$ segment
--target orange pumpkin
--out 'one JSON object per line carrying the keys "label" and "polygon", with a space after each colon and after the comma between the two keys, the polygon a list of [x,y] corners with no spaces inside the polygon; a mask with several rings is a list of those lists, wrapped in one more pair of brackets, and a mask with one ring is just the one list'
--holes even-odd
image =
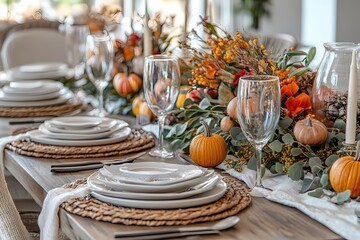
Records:
{"label": "orange pumpkin", "polygon": [[142,85],[142,81],[140,77],[135,74],[131,74],[127,76],[125,73],[119,73],[117,74],[116,74],[113,80],[113,84],[115,89],[119,95],[126,96],[130,94],[135,93],[141,89]]}
{"label": "orange pumpkin", "polygon": [[329,175],[329,180],[331,185],[336,192],[342,192],[346,190],[351,190],[351,197],[354,198],[360,196],[360,160],[359,162],[360,145],[358,142],[357,152],[355,158],[352,156],[345,156],[338,159],[334,162],[330,170]]}
{"label": "orange pumpkin", "polygon": [[139,114],[139,108],[141,103],[145,101],[144,100],[140,95],[138,96],[133,100],[132,105],[132,111],[135,117],[136,116]]}
{"label": "orange pumpkin", "polygon": [[190,156],[194,162],[201,166],[208,167],[213,167],[218,165],[225,160],[227,153],[227,144],[223,137],[217,134],[211,134],[209,127],[205,122],[201,121],[201,123],[204,127],[204,133],[198,135],[193,138],[190,144]]}
{"label": "orange pumpkin", "polygon": [[310,146],[316,146],[320,145],[326,141],[327,139],[328,133],[327,128],[323,123],[318,120],[314,119],[312,119],[308,116],[307,115],[306,119],[301,120],[296,123],[293,131],[294,135],[298,142],[309,145]]}
{"label": "orange pumpkin", "polygon": [[155,117],[154,113],[151,110],[146,101],[142,101],[144,102],[141,102],[139,106],[139,110],[138,115],[141,116],[145,116],[147,117],[149,122],[151,122]]}

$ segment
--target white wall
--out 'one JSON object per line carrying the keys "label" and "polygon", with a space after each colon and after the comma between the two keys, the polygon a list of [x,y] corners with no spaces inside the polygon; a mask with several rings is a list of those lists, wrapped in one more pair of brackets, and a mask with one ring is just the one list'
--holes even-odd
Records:
{"label": "white wall", "polygon": [[360,0],[337,0],[337,22],[336,37],[336,41],[356,42],[360,42]]}

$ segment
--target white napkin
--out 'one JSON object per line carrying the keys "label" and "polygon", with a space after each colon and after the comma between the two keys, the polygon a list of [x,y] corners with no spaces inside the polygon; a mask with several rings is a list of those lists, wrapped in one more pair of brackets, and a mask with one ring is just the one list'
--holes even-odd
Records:
{"label": "white napkin", "polygon": [[89,188],[87,184],[83,185],[79,185],[76,189],[72,189],[62,188],[63,187],[53,189],[49,191],[44,201],[41,212],[38,219],[38,223],[40,228],[40,239],[46,240],[49,239],[54,239],[52,240],[58,239],[59,223],[59,219],[58,215],[59,207],[62,203],[70,199],[75,198],[81,198],[86,196],[89,192]]}
{"label": "white napkin", "polygon": [[[354,213],[355,208],[360,207],[360,203],[355,201],[348,202],[342,205],[337,205],[333,203],[326,197],[320,198],[311,197],[306,193],[300,195],[301,183],[300,181],[293,181],[286,175],[273,175],[267,171],[263,179],[263,185],[273,190],[274,191],[270,191],[262,189],[255,189],[254,195],[257,197],[262,196],[269,200],[288,206],[296,208],[305,214],[326,226],[333,231],[346,239],[360,239],[360,223],[357,222],[357,217]],[[246,168],[240,173],[232,169],[226,170],[227,173],[243,181],[251,188],[253,188],[255,181],[256,172]],[[226,169],[226,165],[222,164],[217,168]]]}

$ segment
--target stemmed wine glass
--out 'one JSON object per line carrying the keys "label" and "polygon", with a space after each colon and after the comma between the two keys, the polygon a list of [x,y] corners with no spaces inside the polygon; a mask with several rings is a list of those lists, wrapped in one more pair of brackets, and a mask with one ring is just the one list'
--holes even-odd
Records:
{"label": "stemmed wine glass", "polygon": [[157,147],[148,154],[164,158],[173,157],[173,152],[166,150],[163,144],[163,132],[165,120],[167,115],[174,107],[179,93],[180,85],[180,71],[178,63],[176,59],[165,55],[153,55],[145,58],[145,62],[143,80],[144,93],[146,101],[153,112],[158,118],[159,124],[159,142]]}
{"label": "stemmed wine glass", "polygon": [[254,75],[250,76],[244,76],[240,78],[238,89],[238,104],[237,108],[238,112],[238,117],[241,128],[245,136],[255,149],[257,160],[256,183],[255,187],[265,188],[262,184],[261,172],[262,162],[261,163],[262,155],[262,149],[272,137],[275,131],[280,115],[281,100],[279,79],[277,76],[261,75]]}
{"label": "stemmed wine glass", "polygon": [[112,75],[114,58],[114,53],[113,44],[111,39],[107,31],[103,31],[89,35],[86,42],[86,71],[88,76],[99,92],[99,103],[98,108],[90,112],[91,115],[96,115],[102,117],[108,114],[104,108],[103,92],[106,87],[111,79]]}

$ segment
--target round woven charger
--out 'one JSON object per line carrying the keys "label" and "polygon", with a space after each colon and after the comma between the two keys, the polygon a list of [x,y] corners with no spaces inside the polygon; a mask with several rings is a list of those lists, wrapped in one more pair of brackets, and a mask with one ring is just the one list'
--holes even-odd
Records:
{"label": "round woven charger", "polygon": [[[114,223],[121,223],[127,225],[135,225],[158,226],[183,225],[202,222],[213,221],[225,218],[232,215],[235,215],[251,203],[251,197],[245,184],[242,183],[238,180],[226,174],[222,174],[223,178],[226,182],[228,186],[225,195],[220,199],[212,203],[201,206],[188,208],[164,210],[141,209],[133,208],[128,208],[114,205],[102,202],[94,198],[90,195],[80,199],[78,198],[72,199],[61,204],[62,208],[71,213],[96,220]],[[79,180],[65,187],[75,187],[86,182],[86,180]]]}
{"label": "round woven charger", "polygon": [[57,146],[37,143],[32,141],[29,139],[25,139],[14,141],[6,145],[6,148],[12,150],[18,154],[33,157],[61,159],[91,158],[110,157],[136,152],[150,148],[155,145],[155,139],[153,135],[142,130],[132,129],[130,136],[124,141],[117,143],[105,145],[89,146]]}
{"label": "round woven charger", "polygon": [[63,115],[69,113],[71,113],[77,110],[81,110],[84,109],[84,104],[81,102],[74,99],[70,99],[70,100],[64,103],[56,105],[45,106],[37,107],[0,107],[0,117],[18,118],[31,117],[54,117]]}

